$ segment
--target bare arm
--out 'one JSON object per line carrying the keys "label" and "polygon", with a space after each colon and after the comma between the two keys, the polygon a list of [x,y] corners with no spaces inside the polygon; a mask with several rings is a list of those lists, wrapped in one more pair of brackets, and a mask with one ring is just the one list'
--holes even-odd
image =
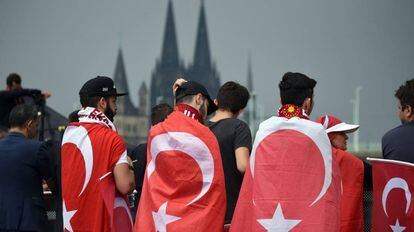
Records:
{"label": "bare arm", "polygon": [[130,168],[132,164],[131,161],[128,156],[128,162],[130,163],[121,163],[116,165],[113,171],[116,187],[119,192],[124,195],[130,194],[135,189],[134,174],[133,170]]}
{"label": "bare arm", "polygon": [[235,152],[237,168],[241,173],[244,173],[246,169],[248,164],[249,164],[249,156],[250,152],[248,148],[246,147],[240,147],[235,150]]}

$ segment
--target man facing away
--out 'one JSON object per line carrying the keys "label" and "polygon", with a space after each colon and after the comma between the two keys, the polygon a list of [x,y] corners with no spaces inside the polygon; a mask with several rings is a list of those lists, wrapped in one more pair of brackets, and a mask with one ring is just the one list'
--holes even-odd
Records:
{"label": "man facing away", "polygon": [[174,111],[162,122],[152,127],[149,134],[147,155],[148,163],[140,202],[135,224],[134,231],[143,232],[168,231],[222,231],[225,213],[225,186],[220,152],[217,140],[214,135],[203,123],[208,115],[214,112],[217,108],[207,92],[206,88],[198,83],[190,81],[178,86],[175,92],[175,98],[176,106]]}
{"label": "man facing away", "polygon": [[206,124],[216,136],[219,143],[225,177],[227,205],[225,223],[229,224],[231,221],[239,194],[243,179],[243,175],[249,162],[249,157],[252,144],[252,138],[250,130],[247,124],[237,118],[247,105],[249,98],[249,92],[245,87],[232,81],[229,81],[222,85],[219,90],[215,102],[219,107],[215,114]]}
{"label": "man facing away", "polygon": [[116,113],[116,98],[125,94],[117,93],[113,80],[108,77],[99,76],[87,81],[82,87],[79,93],[82,109],[78,112],[79,122],[70,123],[66,129],[62,141],[62,187],[63,209],[64,229],[68,231],[110,231],[110,218],[99,190],[98,182],[100,178],[109,172],[113,173],[116,190],[123,195],[130,194],[134,188],[134,177],[131,160],[127,156],[125,143],[117,132],[113,123],[113,119]]}
{"label": "man facing away", "polygon": [[49,150],[46,144],[32,139],[36,136],[38,127],[38,112],[35,107],[23,104],[14,107],[10,113],[10,128],[8,136],[0,141],[0,231],[47,231],[46,227],[47,219],[43,197],[42,180],[51,177],[51,166]]}
{"label": "man facing away", "polygon": [[413,140],[414,132],[414,79],[409,80],[396,91],[395,96],[398,100],[398,114],[402,124],[386,133],[382,139],[382,151],[384,159],[389,159],[403,161],[407,162],[414,163],[414,144]]}
{"label": "man facing away", "polygon": [[337,164],[333,163],[331,148],[326,132],[320,124],[310,121],[308,115],[312,112],[314,95],[313,90],[317,82],[303,74],[287,72],[283,77],[279,84],[280,95],[282,106],[278,111],[276,116],[271,117],[260,124],[259,129],[256,134],[249,165],[244,177],[242,186],[231,225],[230,231],[288,231],[292,230],[305,231],[339,231],[340,182]]}

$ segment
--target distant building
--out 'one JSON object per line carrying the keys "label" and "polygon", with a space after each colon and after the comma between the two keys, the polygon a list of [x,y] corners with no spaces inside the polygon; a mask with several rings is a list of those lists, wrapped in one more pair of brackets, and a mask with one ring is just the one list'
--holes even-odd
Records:
{"label": "distant building", "polygon": [[114,75],[114,81],[118,92],[128,92],[128,95],[119,97],[117,100],[117,114],[114,120],[114,124],[116,125],[118,132],[123,138],[128,145],[136,145],[146,141],[149,128],[148,123],[148,114],[149,110],[148,101],[148,92],[145,82],[142,82],[138,92],[139,104],[137,108],[132,104],[130,96],[134,96],[129,91],[126,72],[123,59],[122,50],[119,48]]}
{"label": "distant building", "polygon": [[155,69],[153,72],[151,80],[151,106],[161,103],[166,103],[173,104],[172,91],[172,85],[179,75],[188,80],[196,81],[204,85],[208,90],[211,96],[215,98],[217,91],[220,86],[220,77],[210,57],[210,52],[206,19],[203,0],[201,1],[194,57],[193,61],[188,68],[185,68],[179,57],[179,55],[176,35],[172,1],[169,0],[167,10],[167,16],[165,25],[164,36],[161,55],[161,60],[157,60]]}

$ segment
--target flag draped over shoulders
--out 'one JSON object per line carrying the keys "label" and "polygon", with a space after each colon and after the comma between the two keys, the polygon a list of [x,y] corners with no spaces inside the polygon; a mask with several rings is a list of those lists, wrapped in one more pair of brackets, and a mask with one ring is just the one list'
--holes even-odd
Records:
{"label": "flag draped over shoulders", "polygon": [[289,119],[282,117],[272,117],[260,124],[254,143],[249,166],[245,175],[231,226],[230,231],[339,231],[340,191],[340,180],[338,166],[333,160],[331,146],[325,131],[321,125],[306,119],[295,117]]}
{"label": "flag draped over shoulders", "polygon": [[221,231],[223,227],[226,203],[224,179],[218,142],[210,130],[202,124],[178,111],[175,111],[163,122],[151,128],[148,141],[147,160],[147,167],[138,211],[135,224],[134,231],[150,232],[155,231]]}

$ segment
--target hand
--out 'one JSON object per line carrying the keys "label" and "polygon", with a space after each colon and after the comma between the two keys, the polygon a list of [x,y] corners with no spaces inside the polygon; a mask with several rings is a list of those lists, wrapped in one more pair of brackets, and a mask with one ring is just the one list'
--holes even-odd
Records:
{"label": "hand", "polygon": [[175,98],[176,92],[176,91],[178,88],[179,87],[184,83],[188,81],[182,78],[180,78],[176,80],[173,85],[173,95]]}
{"label": "hand", "polygon": [[50,97],[51,96],[50,92],[46,91],[42,91],[41,94],[45,99]]}

